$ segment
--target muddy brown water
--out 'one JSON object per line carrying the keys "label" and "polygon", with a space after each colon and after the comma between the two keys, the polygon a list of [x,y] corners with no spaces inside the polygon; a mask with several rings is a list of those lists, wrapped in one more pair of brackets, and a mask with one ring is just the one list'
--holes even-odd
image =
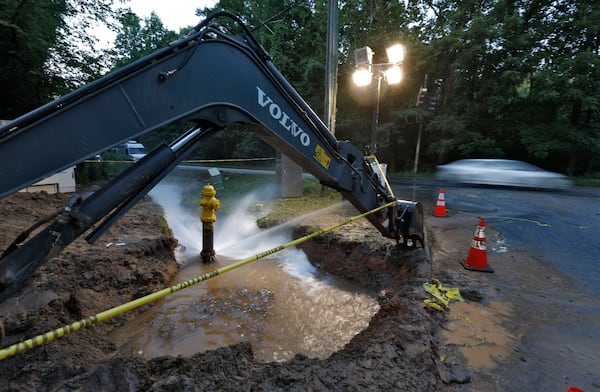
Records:
{"label": "muddy brown water", "polygon": [[[313,267],[304,252],[295,248],[290,248],[253,263],[208,280],[173,294],[156,303],[127,324],[114,330],[111,337],[121,352],[134,352],[149,358],[165,355],[191,356],[196,353],[244,341],[251,342],[257,360],[264,361],[285,361],[299,353],[312,357],[325,358],[342,348],[352,337],[365,328],[379,308],[374,292],[361,288],[346,280],[323,273]],[[256,217],[249,213],[257,202],[251,195],[240,201],[240,208],[228,217],[219,217],[215,229],[215,246],[217,261],[210,265],[203,265],[199,256],[202,246],[201,224],[197,215],[181,207],[179,185],[161,182],[151,193],[152,198],[163,206],[168,223],[181,245],[177,255],[182,267],[174,283],[194,278],[235,262],[268,250],[292,240],[290,226],[284,226],[261,231],[254,224]]]}

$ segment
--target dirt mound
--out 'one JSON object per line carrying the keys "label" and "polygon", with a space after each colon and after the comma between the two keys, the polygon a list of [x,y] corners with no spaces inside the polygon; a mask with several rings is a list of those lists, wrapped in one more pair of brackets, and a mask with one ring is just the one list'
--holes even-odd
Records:
{"label": "dirt mound", "polygon": [[[298,355],[290,361],[279,363],[263,363],[255,360],[249,343],[242,343],[186,357],[161,357],[148,360],[135,356],[120,356],[106,335],[110,330],[134,317],[140,309],[70,334],[65,337],[0,361],[1,390],[103,390],[107,391],[140,390],[160,391],[171,390],[209,390],[236,391],[241,389],[271,391],[288,390],[411,390],[426,391],[457,390],[470,377],[458,359],[441,361],[437,351],[438,341],[437,334],[445,315],[424,308],[421,284],[429,278],[431,268],[426,250],[400,250],[394,242],[383,238],[366,222],[357,222],[343,230],[311,240],[301,246],[315,265],[331,273],[349,278],[364,286],[379,290],[381,307],[366,329],[356,336],[340,351],[323,360]],[[38,269],[33,278],[18,294],[0,304],[0,316],[7,332],[4,347],[65,325],[168,286],[178,270],[173,251],[177,242],[168,234],[160,208],[144,199],[127,214],[94,246],[80,239]],[[0,200],[0,250],[4,250],[19,233],[35,221],[63,206],[68,198],[63,195],[29,194],[18,193]],[[323,218],[323,226],[330,224],[333,218]],[[310,230],[299,226],[299,233]]]}

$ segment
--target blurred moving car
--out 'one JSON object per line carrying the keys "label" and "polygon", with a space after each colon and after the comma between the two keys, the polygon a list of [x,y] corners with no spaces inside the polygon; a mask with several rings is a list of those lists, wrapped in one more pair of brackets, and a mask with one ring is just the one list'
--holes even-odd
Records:
{"label": "blurred moving car", "polygon": [[503,159],[463,159],[447,164],[437,166],[437,177],[443,180],[461,183],[474,184],[508,186],[537,188],[548,189],[566,189],[572,185],[570,179],[565,175],[544,170],[531,164],[520,161]]}

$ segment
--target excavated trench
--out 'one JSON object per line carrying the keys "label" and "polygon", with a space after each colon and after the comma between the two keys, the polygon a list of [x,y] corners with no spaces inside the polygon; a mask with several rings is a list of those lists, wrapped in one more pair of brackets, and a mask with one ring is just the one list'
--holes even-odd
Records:
{"label": "excavated trench", "polygon": [[[315,267],[302,249],[291,248],[191,287],[169,296],[112,333],[111,337],[122,353],[136,353],[148,359],[164,355],[189,356],[212,349],[246,341],[250,342],[256,359],[267,362],[288,360],[298,353],[317,358],[325,358],[342,348],[354,336],[367,327],[370,319],[379,309],[375,291]],[[284,225],[265,230],[258,229],[255,224],[257,199],[250,195],[244,198],[235,212],[227,216],[219,216],[215,234],[216,262],[208,265],[202,263],[199,256],[202,245],[201,225],[196,215],[182,207],[179,198],[182,193],[178,185],[166,182],[158,185],[151,193],[152,199],[163,207],[167,221],[180,245],[177,254],[182,267],[174,281],[185,281],[283,244],[293,239],[293,227],[299,226]],[[306,248],[316,256],[328,253],[329,246]],[[335,205],[331,210],[341,208]]]}
{"label": "excavated trench", "polygon": [[[0,373],[4,390],[101,390],[111,391],[132,390],[204,390],[239,391],[242,384],[247,390],[407,390],[434,391],[449,390],[446,383],[467,380],[457,360],[440,362],[436,332],[445,317],[424,308],[421,284],[429,278],[432,267],[426,250],[400,250],[394,242],[383,238],[365,219],[309,241],[290,253],[254,263],[256,270],[251,272],[248,266],[200,284],[197,292],[182,290],[183,297],[141,308],[0,361]],[[164,232],[163,213],[145,199],[93,246],[80,239],[42,266],[19,295],[0,304],[0,314],[7,331],[5,347],[161,289],[182,277],[206,271],[196,258],[200,251],[194,226],[200,224],[194,213],[176,222],[195,239],[179,252],[188,253],[186,265],[179,269],[173,256],[174,240]],[[229,227],[220,222],[227,235],[215,238],[218,263],[240,258],[239,251],[255,254],[257,249],[264,250],[274,239],[278,246],[289,236],[297,237],[318,227],[326,227],[346,219],[348,211],[322,211],[285,229],[285,239],[269,229],[263,236],[231,236],[232,230],[246,230],[246,219],[233,219]],[[30,219],[44,216],[67,203],[68,195],[15,195],[0,201],[0,246],[3,250],[19,232],[30,225]]]}

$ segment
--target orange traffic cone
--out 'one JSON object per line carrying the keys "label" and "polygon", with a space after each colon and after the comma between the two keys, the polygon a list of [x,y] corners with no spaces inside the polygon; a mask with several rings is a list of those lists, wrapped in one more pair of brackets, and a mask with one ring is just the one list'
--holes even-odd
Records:
{"label": "orange traffic cone", "polygon": [[461,263],[465,269],[484,272],[494,272],[494,270],[487,265],[487,254],[485,230],[485,222],[484,218],[480,218],[480,221],[476,229],[472,243],[465,261],[461,261]]}
{"label": "orange traffic cone", "polygon": [[445,189],[441,188],[439,194],[436,205],[434,211],[434,216],[437,217],[446,217],[445,198],[444,190]]}

